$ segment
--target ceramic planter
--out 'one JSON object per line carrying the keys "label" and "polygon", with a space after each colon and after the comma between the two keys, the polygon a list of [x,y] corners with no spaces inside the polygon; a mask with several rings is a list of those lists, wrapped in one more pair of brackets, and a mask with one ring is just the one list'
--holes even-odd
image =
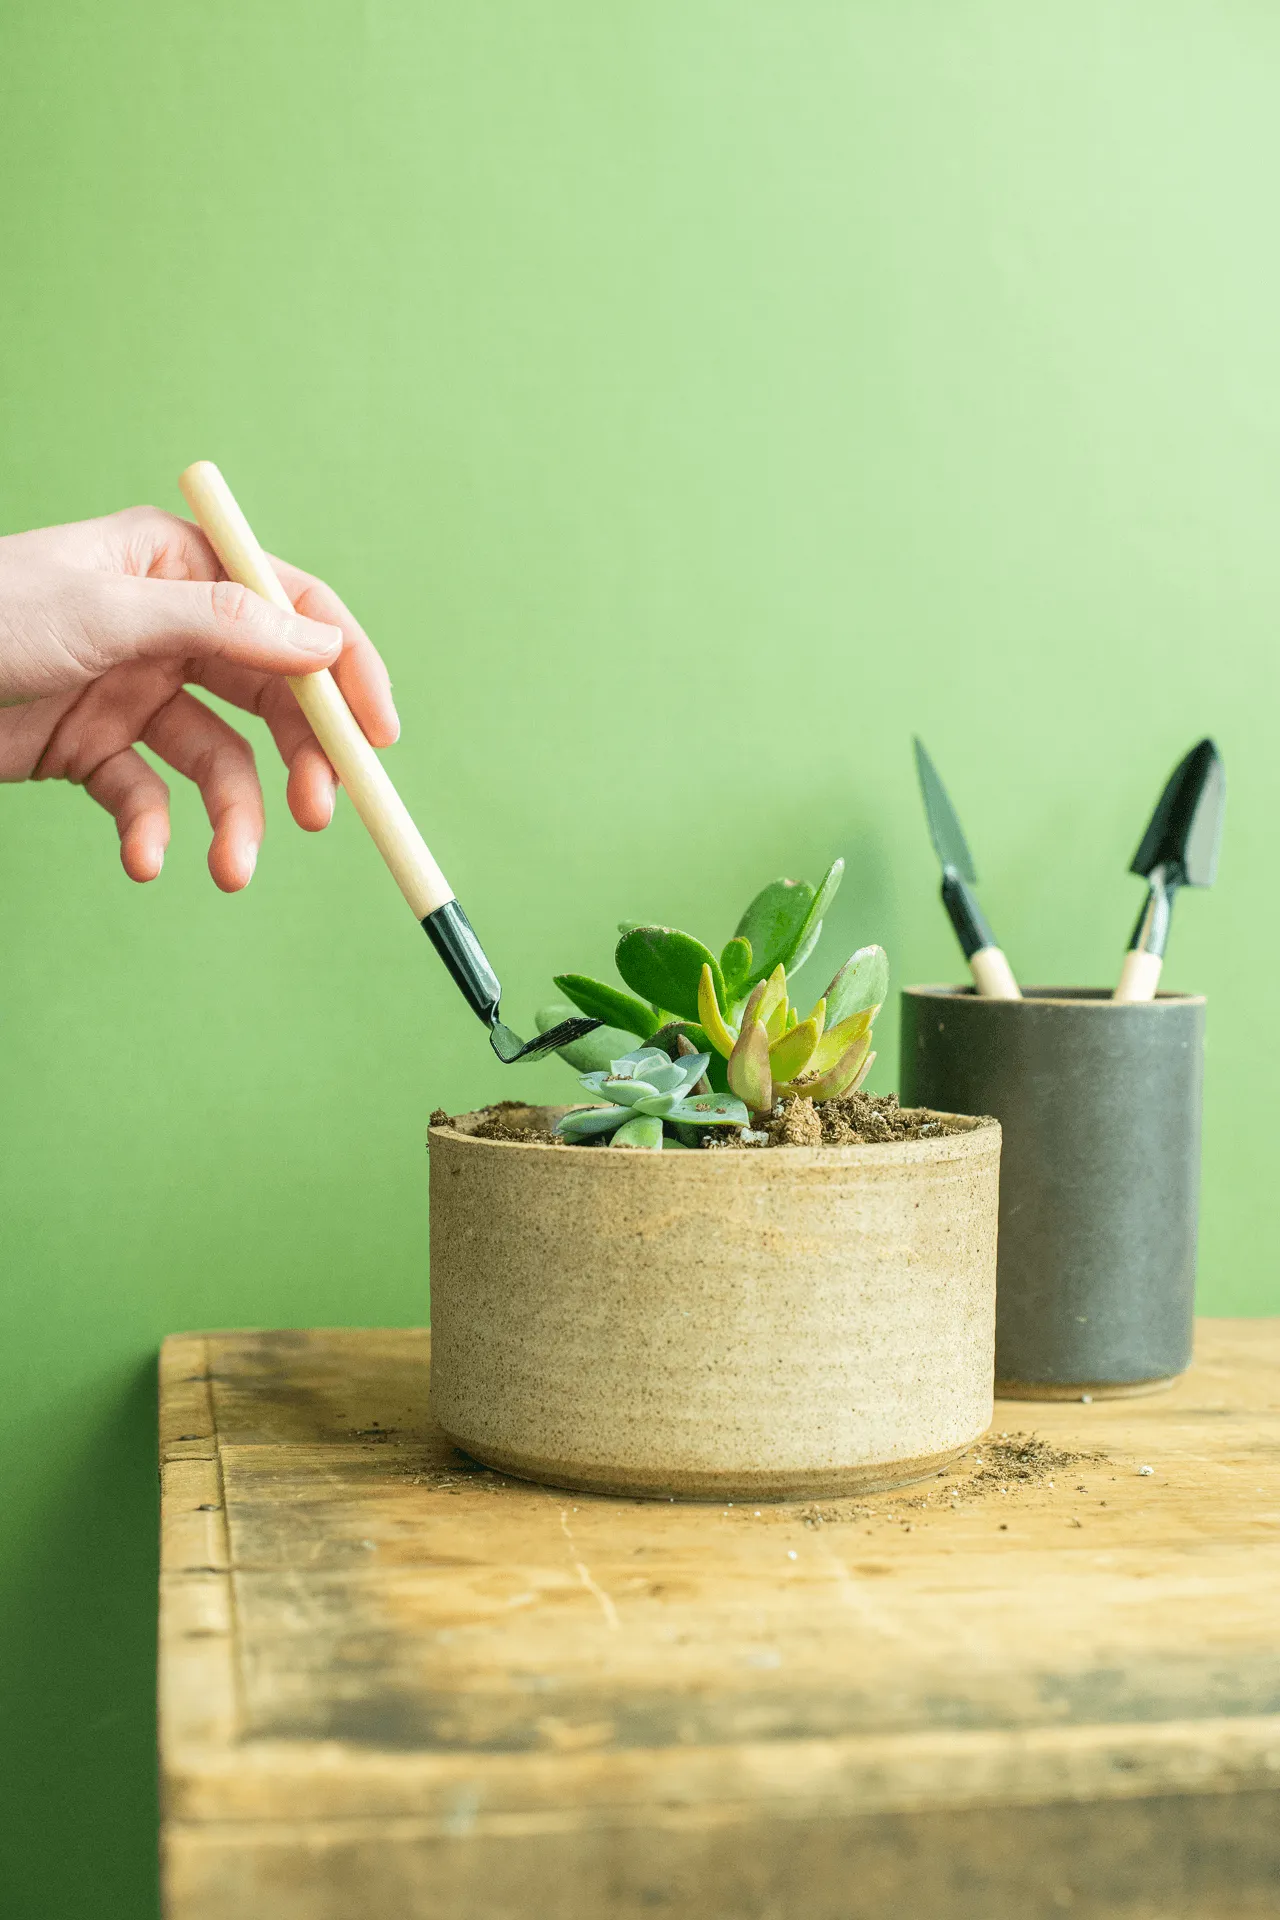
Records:
{"label": "ceramic planter", "polygon": [[[493,1141],[469,1136],[470,1116],[431,1131],[432,1411],[458,1446],[484,1463],[522,1477],[582,1490],[683,1499],[787,1498],[892,1486],[929,1474],[961,1451],[990,1424],[1000,1128],[988,1122],[936,1139],[853,1147],[657,1153]],[[538,1109],[551,1123],[563,1109]]]}
{"label": "ceramic planter", "polygon": [[1204,999],[1164,994],[1152,1002],[1116,1003],[1103,990],[1027,989],[1021,1001],[982,1000],[967,987],[919,987],[902,994],[902,1099],[998,1116],[1003,1127],[996,1353],[997,1391],[1011,1397],[1056,1399],[1137,1393],[1166,1385],[1187,1367],[1191,1355],[1198,1199]]}

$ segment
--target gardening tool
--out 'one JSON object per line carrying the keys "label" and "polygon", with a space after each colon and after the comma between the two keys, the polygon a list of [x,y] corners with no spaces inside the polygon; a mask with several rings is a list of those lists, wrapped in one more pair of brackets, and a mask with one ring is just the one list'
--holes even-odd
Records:
{"label": "gardening tool", "polygon": [[941,896],[974,978],[979,996],[996,999],[1021,999],[1021,993],[1006,956],[997,944],[971,888],[977,877],[962,828],[936,770],[918,736],[914,742],[916,765],[930,836],[943,870]]}
{"label": "gardening tool", "polygon": [[[584,1036],[603,1024],[597,1019],[573,1016],[526,1043],[499,1019],[501,986],[480,942],[382,764],[352,714],[330,672],[324,670],[289,679],[290,688],[404,896],[470,1006],[488,1028],[493,1050],[504,1063],[538,1058]],[[180,477],[181,490],[228,576],[290,613],[293,606],[216,464],[202,460],[189,467]]]}
{"label": "gardening tool", "polygon": [[1129,870],[1147,879],[1149,891],[1133,933],[1114,998],[1119,1001],[1150,1001],[1156,996],[1168,934],[1174,893],[1181,884],[1208,888],[1215,878],[1225,809],[1225,769],[1212,739],[1204,738],[1177,765],[1164,788]]}

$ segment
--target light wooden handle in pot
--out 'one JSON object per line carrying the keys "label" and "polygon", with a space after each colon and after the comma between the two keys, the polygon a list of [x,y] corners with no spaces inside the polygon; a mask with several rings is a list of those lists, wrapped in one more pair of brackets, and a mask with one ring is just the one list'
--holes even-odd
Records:
{"label": "light wooden handle in pot", "polygon": [[[289,679],[289,686],[414,915],[420,922],[455,897],[379,758],[362,731],[328,669]],[[212,545],[228,577],[251,589],[283,610],[293,612],[292,603],[216,464],[203,460],[187,468],[178,482],[195,518]]]}

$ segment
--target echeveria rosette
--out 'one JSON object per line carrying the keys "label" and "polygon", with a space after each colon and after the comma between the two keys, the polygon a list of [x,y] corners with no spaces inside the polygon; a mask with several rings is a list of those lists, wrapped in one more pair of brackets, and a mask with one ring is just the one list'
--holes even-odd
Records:
{"label": "echeveria rosette", "polygon": [[693,1092],[709,1064],[710,1054],[691,1054],[674,1061],[659,1049],[642,1047],[611,1062],[609,1068],[581,1075],[582,1087],[611,1104],[572,1109],[559,1121],[556,1131],[571,1144],[609,1137],[610,1146],[659,1150],[664,1146],[664,1121],[676,1127],[745,1126],[750,1118],[741,1101],[728,1094],[697,1094]]}
{"label": "echeveria rosette", "polygon": [[873,946],[859,950],[837,973],[824,996],[803,1021],[789,1003],[785,967],[779,963],[766,979],[756,981],[745,1000],[724,1015],[711,971],[705,968],[698,988],[701,1025],[717,1052],[726,1060],[728,1086],[754,1113],[768,1113],[779,1096],[800,1095],[821,1102],[856,1090],[872,1065],[871,1034],[874,1019],[888,992],[888,961],[883,949]]}

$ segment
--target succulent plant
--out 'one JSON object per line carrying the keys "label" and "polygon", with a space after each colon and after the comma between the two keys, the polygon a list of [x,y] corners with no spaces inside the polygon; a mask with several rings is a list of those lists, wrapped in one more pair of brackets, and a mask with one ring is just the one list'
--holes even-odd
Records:
{"label": "succulent plant", "polygon": [[726,1060],[727,1085],[754,1113],[769,1112],[778,1097],[798,1094],[819,1102],[856,1090],[873,1062],[870,1030],[887,993],[888,965],[884,949],[871,945],[856,952],[831,981],[826,993],[803,1020],[788,999],[786,968],[780,963],[766,979],[755,983],[746,999],[725,1011],[710,967],[704,965],[699,986],[700,1023],[717,1052]]}
{"label": "succulent plant", "polygon": [[[559,1122],[556,1131],[570,1143],[608,1140],[609,1146],[655,1150],[690,1143],[678,1137],[680,1131],[693,1130],[699,1135],[706,1126],[740,1127],[749,1123],[747,1108],[732,1095],[694,1092],[710,1060],[710,1054],[687,1053],[673,1060],[663,1049],[642,1047],[613,1060],[606,1069],[582,1074],[582,1086],[611,1104],[572,1108]],[[664,1122],[677,1131],[677,1138],[665,1139]]]}
{"label": "succulent plant", "polygon": [[[843,874],[843,860],[836,859],[817,888],[804,881],[774,880],[754,897],[719,955],[679,929],[633,922],[622,923],[614,960],[628,992],[579,974],[558,975],[555,983],[572,1007],[606,1025],[562,1052],[571,1065],[604,1074],[614,1060],[619,1039],[637,1038],[672,1063],[687,1045],[707,1058],[707,1080],[713,1092],[732,1092],[754,1112],[767,1112],[780,1094],[801,1093],[822,1101],[858,1086],[874,1058],[869,1046],[872,1022],[887,993],[888,961],[881,947],[862,948],[839,970],[824,996],[803,1021],[788,1000],[788,981],[811,954]],[[558,1003],[537,1014],[539,1030],[546,1030],[572,1010]]]}

